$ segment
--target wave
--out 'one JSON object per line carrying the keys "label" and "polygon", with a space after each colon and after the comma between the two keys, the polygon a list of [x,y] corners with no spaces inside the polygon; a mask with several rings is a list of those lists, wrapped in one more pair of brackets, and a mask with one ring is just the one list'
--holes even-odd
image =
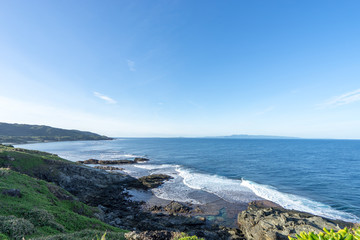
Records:
{"label": "wave", "polygon": [[239,180],[211,174],[197,172],[179,165],[164,164],[160,165],[152,164],[137,164],[133,167],[144,170],[149,174],[154,173],[162,173],[167,174],[173,177],[170,181],[166,181],[161,187],[152,190],[157,197],[168,200],[173,200],[183,202],[191,202],[195,204],[205,204],[206,200],[194,198],[194,192],[199,191],[204,191],[217,196],[230,203],[248,203],[255,200],[261,200],[265,199],[274,202],[287,209],[297,210],[332,219],[354,222],[360,222],[359,218],[353,214],[337,210],[328,205],[305,198],[294,194],[284,193],[271,186],[259,184],[248,180],[243,179]]}
{"label": "wave", "polygon": [[184,184],[191,188],[205,191],[214,194],[228,202],[233,203],[238,203],[240,202],[247,203],[254,200],[258,200],[261,199],[248,188],[241,185],[241,180],[234,180],[224,177],[220,176],[201,173],[197,173],[187,169],[181,168],[177,168],[176,170],[183,179]]}
{"label": "wave", "polygon": [[258,196],[276,203],[285,208],[286,209],[291,209],[310,213],[316,215],[328,218],[341,220],[346,221],[355,222],[359,222],[360,220],[358,217],[350,213],[343,212],[335,209],[327,205],[296,195],[285,193],[280,192],[274,188],[270,186],[258,184],[254,182],[247,180],[242,179],[242,183],[241,185],[250,189]]}

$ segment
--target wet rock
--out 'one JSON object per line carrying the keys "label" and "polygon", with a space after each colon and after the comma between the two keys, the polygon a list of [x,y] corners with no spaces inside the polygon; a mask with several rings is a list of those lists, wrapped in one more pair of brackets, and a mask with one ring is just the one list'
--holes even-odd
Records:
{"label": "wet rock", "polygon": [[148,231],[136,233],[135,231],[131,232],[125,234],[125,238],[128,240],[171,240],[173,236],[173,234],[172,232],[163,230],[164,231]]}
{"label": "wet rock", "polygon": [[2,191],[2,194],[5,195],[13,197],[16,197],[21,198],[22,196],[22,195],[20,191],[21,190],[15,189],[6,189]]}
{"label": "wet rock", "polygon": [[170,176],[165,174],[153,174],[139,178],[139,180],[142,184],[148,188],[154,188],[158,187],[163,184],[166,180],[168,180],[174,178]]}
{"label": "wet rock", "polygon": [[137,162],[130,160],[102,160],[92,159],[88,159],[90,160],[81,161],[77,161],[78,163],[85,164],[98,164],[102,165],[119,164],[133,164]]}
{"label": "wet rock", "polygon": [[185,213],[190,213],[192,209],[188,206],[184,204],[174,201],[172,201],[172,202],[165,206],[164,209],[166,211],[172,214]]}
{"label": "wet rock", "polygon": [[123,168],[116,167],[110,166],[95,166],[94,168],[98,169],[107,170],[113,171],[116,170],[121,170],[121,171],[125,169]]}
{"label": "wet rock", "polygon": [[161,206],[153,205],[155,206],[152,206],[148,209],[152,212],[158,212],[163,210],[163,207]]}
{"label": "wet rock", "polygon": [[136,157],[135,159],[134,157],[134,162],[137,163],[141,163],[149,161],[149,159],[147,158],[140,157]]}
{"label": "wet rock", "polygon": [[90,159],[83,161],[77,161],[77,163],[86,164],[98,164],[102,165],[119,164],[132,164],[141,163],[149,161],[150,160],[146,158],[142,158],[138,157],[133,160],[104,160]]}
{"label": "wet rock", "polygon": [[353,224],[328,219],[312,215],[307,213],[291,210],[287,210],[277,207],[272,207],[262,208],[256,203],[250,203],[248,209],[238,214],[238,223],[247,240],[277,240],[288,239],[288,235],[294,237],[295,234],[299,234],[303,231],[308,232],[312,231],[316,233],[320,232],[324,228],[338,230],[346,226],[351,227]]}

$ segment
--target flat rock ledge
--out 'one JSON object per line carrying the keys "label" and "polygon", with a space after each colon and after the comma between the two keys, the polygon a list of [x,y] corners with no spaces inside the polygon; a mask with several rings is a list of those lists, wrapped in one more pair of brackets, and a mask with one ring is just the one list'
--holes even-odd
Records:
{"label": "flat rock ledge", "polygon": [[119,170],[122,171],[125,169],[123,168],[122,168],[111,166],[96,166],[93,168],[99,169],[111,171]]}
{"label": "flat rock ledge", "polygon": [[165,174],[150,174],[152,175],[145,176],[138,179],[145,187],[150,188],[154,188],[158,187],[164,183],[164,182],[173,178],[173,177],[170,176]]}
{"label": "flat rock ledge", "polygon": [[338,230],[345,227],[352,227],[353,224],[335,220],[331,220],[310,214],[293,210],[286,210],[278,206],[270,207],[256,201],[251,203],[250,202],[248,209],[238,214],[238,223],[239,227],[245,236],[247,240],[288,240],[288,235],[293,237],[303,231],[308,232],[313,231],[311,232],[317,233],[324,230],[323,228]]}
{"label": "flat rock ledge", "polygon": [[90,159],[83,161],[77,161],[77,163],[86,164],[98,164],[103,165],[120,164],[133,164],[147,162],[150,160],[146,158],[142,158],[138,157],[136,158],[133,159],[135,160],[104,160]]}

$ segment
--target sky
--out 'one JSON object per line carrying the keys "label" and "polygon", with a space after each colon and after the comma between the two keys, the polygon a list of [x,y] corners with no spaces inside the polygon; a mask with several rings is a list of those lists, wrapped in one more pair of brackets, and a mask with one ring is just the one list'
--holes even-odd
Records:
{"label": "sky", "polygon": [[241,134],[291,136],[309,138],[341,138],[360,139],[360,1],[316,1],[298,0],[270,1],[230,0],[226,1],[192,0],[118,0],[114,1],[68,0],[51,1],[45,0],[0,0],[0,122],[41,124],[70,129],[86,130],[115,137],[193,137]]}

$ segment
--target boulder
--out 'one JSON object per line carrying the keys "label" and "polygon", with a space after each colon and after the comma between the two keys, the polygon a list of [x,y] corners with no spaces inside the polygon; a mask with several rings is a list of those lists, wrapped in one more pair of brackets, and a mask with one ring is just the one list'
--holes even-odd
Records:
{"label": "boulder", "polygon": [[164,183],[167,180],[174,178],[170,176],[165,174],[153,174],[139,178],[139,180],[145,187],[150,188],[154,188],[158,187]]}
{"label": "boulder", "polygon": [[191,212],[192,208],[184,204],[174,201],[173,201],[164,207],[165,211],[166,211],[172,214],[184,213],[188,213],[187,214]]}
{"label": "boulder", "polygon": [[289,235],[293,237],[303,231],[318,233],[324,228],[338,230],[346,226],[351,227],[353,224],[340,221],[332,220],[306,213],[293,210],[286,210],[280,207],[264,207],[259,206],[259,203],[254,202],[249,204],[248,209],[238,214],[238,224],[245,236],[247,240],[287,240]]}

